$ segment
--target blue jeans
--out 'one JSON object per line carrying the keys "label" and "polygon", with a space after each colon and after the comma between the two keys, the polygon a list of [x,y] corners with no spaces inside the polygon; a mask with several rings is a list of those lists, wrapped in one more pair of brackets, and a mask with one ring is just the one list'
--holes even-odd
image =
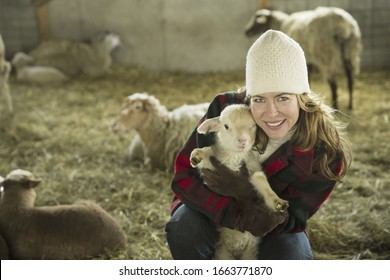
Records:
{"label": "blue jeans", "polygon": [[[190,209],[182,204],[176,211],[166,225],[166,234],[167,240],[173,259],[178,260],[209,260],[213,258],[215,248],[218,238],[218,232],[214,224],[205,216],[201,213]],[[285,233],[278,235],[268,235],[262,238],[260,245],[258,259],[261,260],[309,260],[314,259],[309,241],[305,233],[302,232],[298,233]]]}

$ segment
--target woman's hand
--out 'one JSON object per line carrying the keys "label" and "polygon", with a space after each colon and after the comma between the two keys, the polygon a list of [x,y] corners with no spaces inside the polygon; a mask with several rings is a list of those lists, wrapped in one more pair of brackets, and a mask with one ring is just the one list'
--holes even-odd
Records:
{"label": "woman's hand", "polygon": [[288,212],[278,213],[274,212],[266,206],[263,199],[259,197],[253,186],[249,181],[249,173],[245,164],[245,162],[238,172],[234,172],[218,161],[215,157],[211,157],[210,160],[216,170],[203,169],[202,171],[204,180],[210,190],[223,196],[234,198],[234,207],[232,213],[234,227],[238,230],[251,232],[255,236],[264,236],[288,218]]}
{"label": "woman's hand", "polygon": [[261,237],[272,231],[276,227],[287,219],[289,215],[287,211],[280,213],[276,213],[271,210],[265,206],[263,199],[248,199],[246,200],[236,200],[232,213],[233,221],[235,228],[241,231],[249,231],[255,236]]}
{"label": "woman's hand", "polygon": [[237,199],[244,199],[253,195],[257,195],[252,184],[249,181],[249,174],[245,162],[242,166],[239,171],[236,172],[231,170],[224,165],[214,157],[211,157],[210,160],[216,170],[202,169],[202,176],[209,189],[216,193],[220,195]]}

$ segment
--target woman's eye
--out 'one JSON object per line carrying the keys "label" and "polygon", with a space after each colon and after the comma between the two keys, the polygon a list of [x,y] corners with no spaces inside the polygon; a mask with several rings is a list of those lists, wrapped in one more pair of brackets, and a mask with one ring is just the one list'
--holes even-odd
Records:
{"label": "woman's eye", "polygon": [[229,127],[227,124],[224,124],[224,126],[226,130],[230,128]]}
{"label": "woman's eye", "polygon": [[252,98],[252,103],[264,103],[264,99],[260,98],[254,98],[253,100]]}
{"label": "woman's eye", "polygon": [[289,97],[287,96],[282,96],[278,97],[278,100],[281,101],[285,101],[289,100]]}

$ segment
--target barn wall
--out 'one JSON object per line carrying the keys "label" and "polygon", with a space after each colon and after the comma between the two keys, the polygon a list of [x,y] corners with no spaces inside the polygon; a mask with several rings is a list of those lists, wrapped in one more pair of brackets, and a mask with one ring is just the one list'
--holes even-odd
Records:
{"label": "barn wall", "polygon": [[[122,48],[117,52],[116,57],[119,62],[126,65],[138,64],[153,69],[180,70],[195,72],[238,69],[244,66],[246,51],[250,45],[250,41],[243,35],[243,27],[254,9],[257,0],[238,1],[234,0],[156,0],[152,1],[106,0],[55,0],[50,3],[50,14],[51,30],[53,37],[71,37],[75,39],[81,38],[105,29],[110,29],[120,34],[123,39]],[[99,1],[99,5],[94,4]]]}
{"label": "barn wall", "polygon": [[9,60],[16,51],[27,51],[34,47],[39,41],[39,31],[36,12],[34,7],[31,4],[30,0],[0,0],[0,31],[6,47],[6,58]]}
{"label": "barn wall", "polygon": [[[141,0],[52,0],[48,5],[48,26],[51,37],[57,39],[83,40],[102,30],[111,30],[117,32],[123,39],[122,47],[114,52],[115,62],[125,65],[138,65],[157,70],[174,70],[194,72],[220,71],[244,68],[246,52],[255,38],[246,38],[243,33],[244,26],[258,6],[259,0],[153,0],[149,1]],[[389,51],[390,47],[390,0],[272,0],[273,7],[287,12],[291,12],[323,6],[337,6],[348,10],[358,21],[362,31],[364,46],[362,61],[362,67],[390,67]],[[36,9],[30,5],[30,0],[0,0],[0,31],[6,44],[8,59],[16,52],[20,50],[27,51],[39,42],[39,35]]]}

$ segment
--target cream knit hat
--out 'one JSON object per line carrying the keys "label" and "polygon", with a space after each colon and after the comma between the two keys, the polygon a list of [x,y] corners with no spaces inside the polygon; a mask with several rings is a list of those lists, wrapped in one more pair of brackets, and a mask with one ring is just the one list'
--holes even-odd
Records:
{"label": "cream knit hat", "polygon": [[247,95],[251,96],[271,92],[281,92],[297,94],[310,93],[310,88],[308,80],[308,74],[306,62],[303,50],[298,43],[282,32],[273,30],[268,30],[257,39],[248,51],[246,63],[246,83]]}

